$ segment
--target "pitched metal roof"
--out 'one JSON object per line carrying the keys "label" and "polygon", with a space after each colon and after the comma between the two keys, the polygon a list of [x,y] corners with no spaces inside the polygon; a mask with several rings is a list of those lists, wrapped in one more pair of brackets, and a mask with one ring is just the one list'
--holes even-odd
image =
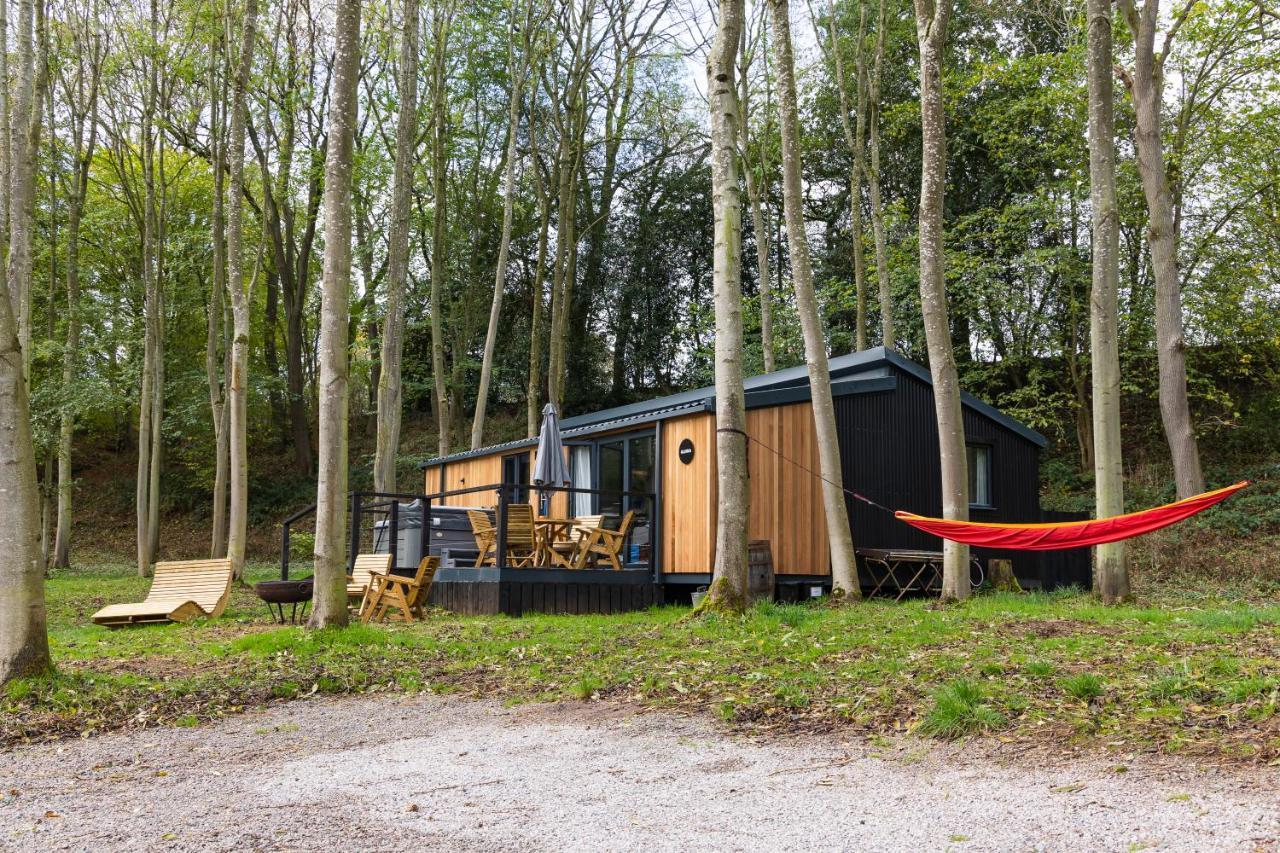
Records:
{"label": "pitched metal roof", "polygon": [[[715,388],[708,386],[648,400],[566,418],[561,421],[562,435],[566,439],[657,421],[679,414],[714,410]],[[879,347],[832,358],[828,363],[835,395],[890,390],[894,387],[892,369],[896,368],[931,386],[932,380],[929,370],[894,351]],[[807,400],[808,365],[801,365],[745,379],[744,386],[749,408]],[[962,404],[1041,447],[1048,441],[1039,433],[970,394],[962,392]],[[535,446],[536,438],[526,438],[427,460],[418,466],[424,468],[447,462]]]}

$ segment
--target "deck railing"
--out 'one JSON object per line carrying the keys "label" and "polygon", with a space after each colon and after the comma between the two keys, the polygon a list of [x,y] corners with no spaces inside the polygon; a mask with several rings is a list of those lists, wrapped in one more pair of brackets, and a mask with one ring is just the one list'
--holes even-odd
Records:
{"label": "deck railing", "polygon": [[[490,484],[433,493],[388,493],[353,491],[349,493],[349,532],[348,573],[352,569],[357,555],[361,553],[366,527],[370,519],[386,520],[386,540],[396,569],[411,571],[430,552],[433,510],[447,505],[447,500],[475,494],[475,506],[493,513],[494,526],[497,531],[494,560],[497,567],[507,567],[508,507],[514,503],[525,503],[520,494],[539,495],[539,504],[546,497],[564,492],[567,507],[575,495],[589,495],[595,504],[602,500],[616,500],[623,512],[635,510],[640,523],[632,525],[623,544],[624,565],[637,565],[630,557],[637,531],[643,529],[648,533],[648,558],[638,562],[657,578],[660,535],[657,493],[647,492],[515,484]],[[421,535],[418,554],[411,557],[412,565],[399,566],[398,554],[402,521],[402,502],[422,501]],[[292,527],[315,512],[314,504],[295,512],[283,521],[281,536],[281,578],[288,579]]]}

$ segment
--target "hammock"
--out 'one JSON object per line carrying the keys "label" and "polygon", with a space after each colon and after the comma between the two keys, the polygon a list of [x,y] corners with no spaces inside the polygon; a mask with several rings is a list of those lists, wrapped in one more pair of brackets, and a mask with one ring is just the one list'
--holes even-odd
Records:
{"label": "hammock", "polygon": [[1048,550],[1074,548],[1112,542],[1152,532],[1186,519],[1222,501],[1248,485],[1248,480],[1230,486],[1211,491],[1163,506],[1108,518],[1060,523],[1008,524],[956,521],[925,517],[902,511],[894,512],[895,517],[925,532],[950,540],[974,545],[1015,550]]}

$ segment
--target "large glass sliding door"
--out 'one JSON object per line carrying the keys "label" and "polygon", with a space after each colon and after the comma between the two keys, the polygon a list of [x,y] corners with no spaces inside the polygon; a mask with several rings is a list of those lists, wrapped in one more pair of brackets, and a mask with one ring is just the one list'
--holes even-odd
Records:
{"label": "large glass sliding door", "polygon": [[646,498],[625,496],[624,492],[653,492],[655,484],[655,437],[653,432],[601,440],[598,445],[598,489],[602,490],[598,503],[599,512],[610,517],[609,523],[619,523],[627,511],[636,513],[627,561],[636,562],[647,558],[650,535],[652,506]]}

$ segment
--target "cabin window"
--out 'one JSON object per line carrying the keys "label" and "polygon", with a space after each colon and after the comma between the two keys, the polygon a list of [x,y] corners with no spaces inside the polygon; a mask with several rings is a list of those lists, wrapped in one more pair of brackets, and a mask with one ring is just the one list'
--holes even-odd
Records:
{"label": "cabin window", "polygon": [[[570,453],[571,484],[573,488],[593,489],[592,445],[571,445]],[[589,492],[572,492],[570,502],[571,509],[570,516],[583,516],[592,514],[594,496]]]}
{"label": "cabin window", "polygon": [[977,507],[993,507],[991,479],[991,447],[983,445],[969,445],[967,449],[968,463],[968,486],[970,505]]}
{"label": "cabin window", "polygon": [[511,491],[508,496],[510,501],[514,503],[526,503],[529,499],[529,491],[527,487],[530,482],[530,455],[527,451],[502,457],[502,481],[504,485],[514,485],[522,487]]}

